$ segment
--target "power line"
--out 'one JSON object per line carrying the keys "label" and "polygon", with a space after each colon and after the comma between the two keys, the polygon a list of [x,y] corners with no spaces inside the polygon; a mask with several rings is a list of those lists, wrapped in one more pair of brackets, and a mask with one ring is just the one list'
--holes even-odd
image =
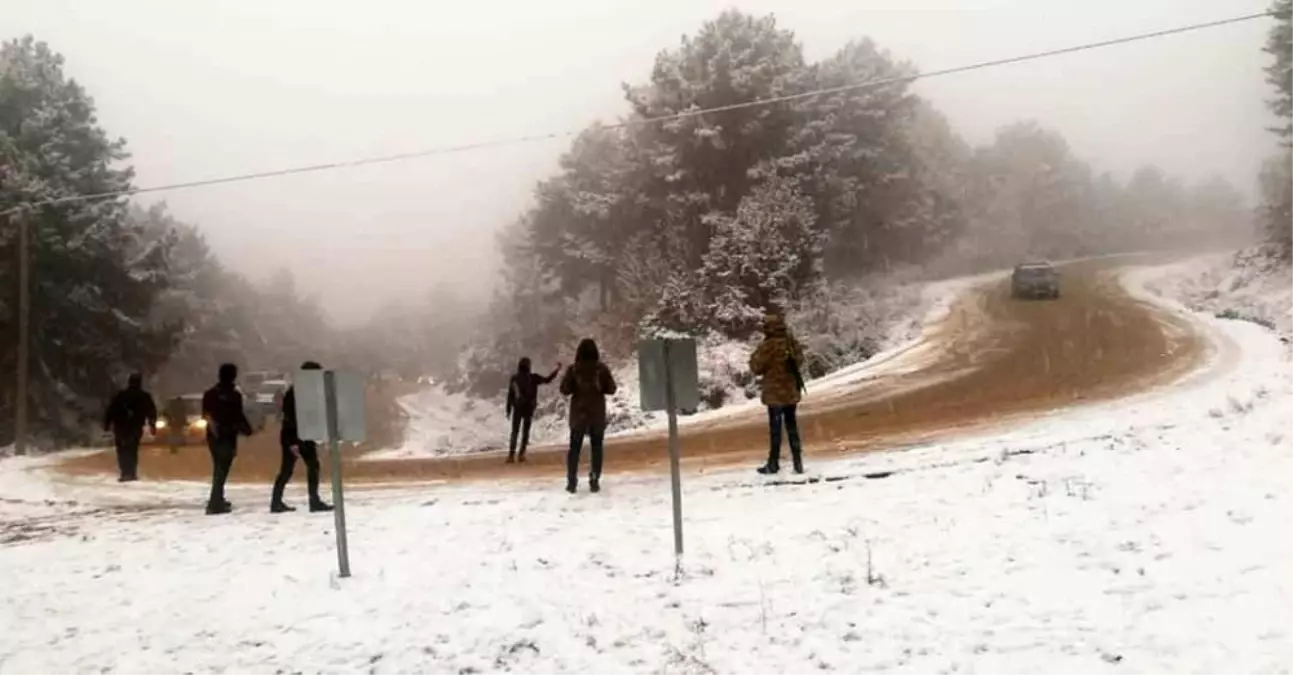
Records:
{"label": "power line", "polygon": [[[909,75],[881,78],[793,94],[652,117],[626,120],[602,126],[609,129],[636,127],[705,115],[778,104],[816,97],[920,80],[1024,62],[1239,23],[1274,16],[1275,12],[1268,11],[1078,45]],[[386,163],[574,136],[583,130],[567,130],[458,145],[443,146],[417,151],[320,164],[309,165],[186,182],[100,193],[68,196],[25,203],[4,211],[1,215],[9,215],[25,209],[130,196],[155,192],[170,191],[269,178]]]}

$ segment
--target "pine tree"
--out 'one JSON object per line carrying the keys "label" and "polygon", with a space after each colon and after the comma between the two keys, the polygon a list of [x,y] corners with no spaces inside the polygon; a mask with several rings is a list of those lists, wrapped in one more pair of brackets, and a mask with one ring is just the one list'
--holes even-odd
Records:
{"label": "pine tree", "polygon": [[[154,301],[167,286],[169,239],[142,246],[143,231],[126,219],[126,205],[123,199],[98,199],[45,206],[23,212],[31,232],[30,258],[32,262],[29,408],[32,428],[49,439],[71,439],[83,434],[122,375],[131,369],[151,374],[167,356],[179,327],[149,321]],[[29,36],[0,46],[0,167],[0,210],[42,200],[127,190],[131,185],[132,170],[120,165],[127,157],[124,141],[110,138],[97,123],[93,101],[79,84],[63,75],[63,58]],[[9,310],[0,322],[0,352],[4,375],[0,387],[6,407],[14,401],[11,374],[16,367],[16,324]],[[11,219],[0,239],[0,257],[8,270],[17,254]],[[0,444],[11,435],[11,414],[0,420]],[[16,299],[11,275],[3,276],[4,296]]]}
{"label": "pine tree", "polygon": [[762,314],[771,309],[784,310],[803,293],[814,289],[822,276],[821,235],[816,231],[813,203],[799,191],[798,180],[771,176],[751,190],[738,206],[734,215],[716,213],[711,216],[713,234],[698,277],[706,283],[702,293],[709,301],[704,309],[712,324],[734,335],[747,334],[757,327]]}
{"label": "pine tree", "polygon": [[1273,58],[1273,62],[1266,67],[1267,81],[1275,90],[1276,96],[1268,102],[1272,111],[1279,119],[1279,125],[1272,128],[1286,148],[1293,145],[1293,0],[1274,0],[1269,10],[1274,14],[1277,22],[1269,31],[1266,44],[1263,50]]}

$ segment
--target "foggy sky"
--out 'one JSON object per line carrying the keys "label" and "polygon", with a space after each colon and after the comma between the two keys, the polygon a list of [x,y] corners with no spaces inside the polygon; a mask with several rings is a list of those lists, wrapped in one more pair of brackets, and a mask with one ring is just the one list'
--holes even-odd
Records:
{"label": "foggy sky", "polygon": [[[408,1],[275,0],[180,2],[172,0],[0,0],[0,38],[31,33],[67,57],[67,70],[95,96],[102,125],[129,141],[138,187],[578,128],[627,112],[619,83],[646,81],[655,55],[728,7],[777,15],[780,26],[794,30],[810,61],[825,57],[852,38],[868,36],[895,55],[930,70],[1265,10],[1268,0],[966,0],[962,2],[838,0],[694,0]],[[495,228],[512,221],[529,202],[534,182],[552,172],[568,138],[390,164],[155,195],[183,219],[200,225],[223,261],[259,280],[284,266],[341,321],[360,319],[385,300],[423,298],[439,280],[484,299],[493,280]],[[1146,162],[1195,180],[1218,173],[1251,194],[1259,162],[1273,150],[1261,48],[1271,21],[1256,21],[1129,45],[918,82],[914,89],[934,102],[971,143],[987,142],[999,125],[1031,117],[1062,131],[1079,157],[1124,175]]]}

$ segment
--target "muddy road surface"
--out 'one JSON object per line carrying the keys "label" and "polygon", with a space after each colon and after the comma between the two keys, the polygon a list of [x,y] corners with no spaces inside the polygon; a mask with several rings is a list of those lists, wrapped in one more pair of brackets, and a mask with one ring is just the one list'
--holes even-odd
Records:
{"label": "muddy road surface", "polygon": [[[1056,300],[1015,300],[1010,297],[1008,278],[993,279],[961,295],[943,320],[927,329],[919,367],[860,381],[819,394],[810,391],[799,411],[807,464],[851,453],[894,447],[1026,418],[1062,407],[1111,399],[1169,382],[1195,367],[1206,353],[1208,341],[1188,318],[1170,314],[1129,295],[1117,281],[1118,262],[1094,259],[1062,266],[1061,297]],[[533,448],[527,464],[505,466],[499,453],[435,459],[363,460],[356,451],[345,458],[346,482],[388,482],[559,477],[564,475],[564,447]],[[693,470],[747,463],[752,469],[767,455],[767,414],[757,407],[745,413],[681,427],[684,467]],[[668,471],[666,442],[657,431],[607,440],[605,474],[627,471]],[[174,456],[164,449],[142,452],[141,471],[145,480],[208,480],[211,465],[205,447],[189,447]],[[241,449],[230,480],[237,482],[271,482],[278,469],[279,453],[258,442],[255,451]],[[59,468],[70,474],[115,474],[115,459],[111,451],[66,460]]]}

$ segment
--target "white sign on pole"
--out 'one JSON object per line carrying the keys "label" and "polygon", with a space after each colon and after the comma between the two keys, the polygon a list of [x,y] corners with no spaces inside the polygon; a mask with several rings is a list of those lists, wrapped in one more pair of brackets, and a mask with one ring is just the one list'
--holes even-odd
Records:
{"label": "white sign on pole", "polygon": [[293,377],[293,383],[298,434],[302,440],[321,442],[328,441],[328,425],[324,370],[298,370]]}
{"label": "white sign on pole", "polygon": [[[316,370],[300,370],[295,373],[294,381],[298,434],[302,440],[321,442],[333,440],[359,442],[366,440],[366,390],[364,378],[357,373]],[[335,399],[337,437],[333,439],[329,433],[327,395],[324,373],[331,373]]]}
{"label": "white sign on pole", "polygon": [[[699,377],[696,344],[691,338],[679,339],[648,339],[639,344],[640,399],[643,411],[660,411],[668,409],[668,397],[666,388],[667,376],[672,377],[675,396],[675,409],[679,411],[695,411],[699,406]],[[668,342],[668,358],[666,359],[666,342]],[[672,370],[666,374],[666,367]]]}
{"label": "white sign on pole", "polygon": [[335,372],[334,379],[336,404],[338,440],[354,442],[363,442],[366,438],[366,385],[363,377],[353,372]]}
{"label": "white sign on pole", "polygon": [[342,477],[342,465],[339,441],[362,442],[366,437],[365,402],[366,388],[364,379],[359,374],[319,370],[298,370],[294,378],[295,411],[298,427],[298,436],[303,440],[328,443],[330,452],[335,525],[340,576],[350,577]]}
{"label": "white sign on pole", "polygon": [[689,338],[678,339],[667,338],[643,341],[639,346],[640,396],[644,410],[666,410],[668,417],[668,447],[670,462],[675,554],[680,562],[683,548],[680,466],[680,442],[677,421],[678,410],[696,410],[699,401],[698,371],[695,341]]}

